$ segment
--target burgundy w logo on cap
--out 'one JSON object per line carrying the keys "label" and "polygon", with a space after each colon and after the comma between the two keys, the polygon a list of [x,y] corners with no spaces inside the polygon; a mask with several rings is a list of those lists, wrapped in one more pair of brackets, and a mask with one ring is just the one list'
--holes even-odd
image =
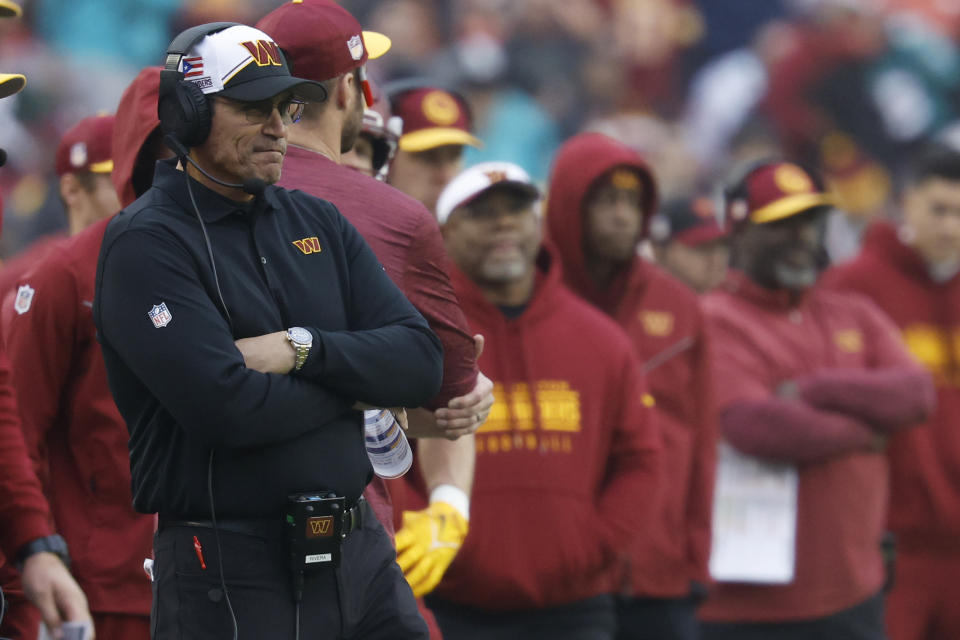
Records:
{"label": "burgundy w logo on cap", "polygon": [[282,58],[278,47],[276,43],[271,41],[258,40],[255,42],[250,41],[239,43],[249,51],[255,63],[261,67],[269,65],[278,66],[282,66]]}

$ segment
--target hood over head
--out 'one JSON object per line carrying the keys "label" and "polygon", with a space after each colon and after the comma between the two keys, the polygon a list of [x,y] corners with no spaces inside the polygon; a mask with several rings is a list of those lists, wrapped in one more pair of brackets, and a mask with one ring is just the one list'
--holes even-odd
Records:
{"label": "hood over head", "polygon": [[618,167],[626,167],[636,170],[644,184],[643,220],[642,235],[646,236],[650,219],[657,207],[658,198],[656,182],[652,172],[640,154],[631,148],[603,134],[590,132],[577,135],[568,140],[558,151],[551,174],[547,201],[546,232],[561,259],[566,281],[576,293],[595,303],[597,296],[591,294],[596,287],[586,273],[583,246],[583,226],[586,200],[599,178]]}
{"label": "hood over head", "polygon": [[[114,165],[112,180],[122,207],[128,206],[142,194],[136,193],[133,182],[134,173],[140,152],[149,137],[160,125],[157,115],[157,105],[161,67],[147,67],[141,71],[123,93],[116,111],[112,147],[112,154]],[[149,173],[152,177],[152,161]]]}

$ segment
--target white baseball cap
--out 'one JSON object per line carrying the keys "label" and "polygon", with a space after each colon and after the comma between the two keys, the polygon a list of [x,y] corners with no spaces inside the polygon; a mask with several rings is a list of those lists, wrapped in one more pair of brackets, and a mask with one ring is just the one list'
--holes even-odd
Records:
{"label": "white baseball cap", "polygon": [[285,57],[272,37],[262,31],[246,25],[232,26],[204,37],[189,50],[179,61],[178,70],[182,72],[185,80],[195,83],[204,94],[217,93],[226,97],[242,101],[256,101],[263,100],[292,89],[297,96],[310,100],[321,101],[326,98],[326,91],[320,83],[292,76]]}
{"label": "white baseball cap", "polygon": [[[439,195],[436,214],[439,224],[443,225],[455,209],[465,205],[493,187],[510,187],[529,195],[532,200],[540,199],[540,192],[527,172],[518,165],[507,162],[487,162],[472,166],[455,177]],[[535,212],[539,213],[539,208],[534,208]]]}

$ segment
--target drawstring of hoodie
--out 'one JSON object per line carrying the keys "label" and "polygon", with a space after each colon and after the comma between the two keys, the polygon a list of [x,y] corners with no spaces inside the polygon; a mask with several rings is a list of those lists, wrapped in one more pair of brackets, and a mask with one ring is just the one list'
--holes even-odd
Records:
{"label": "drawstring of hoodie", "polygon": [[[542,448],[542,419],[536,383],[531,374],[530,361],[524,338],[524,316],[514,320],[507,320],[497,308],[500,320],[497,325],[497,343],[503,345],[512,344],[506,334],[518,331],[520,348],[519,354],[520,375],[509,382],[505,381],[504,387],[505,401],[509,418],[509,430],[515,437],[522,433],[520,420],[517,413],[513,395],[513,387],[517,380],[524,381],[527,387],[527,393],[531,406],[533,425],[538,437],[538,445]],[[497,371],[510,371],[514,369],[508,361],[509,357],[505,349],[496,349]]]}
{"label": "drawstring of hoodie", "polygon": [[[500,371],[504,372],[508,371],[506,359],[503,346],[507,344],[505,339],[506,325],[507,324],[505,318],[499,309],[494,308],[490,312],[496,314],[497,321],[495,331],[494,340],[488,340],[489,344],[494,347],[494,357],[496,361],[495,371]],[[503,401],[505,405],[508,418],[508,431],[512,433],[518,431],[518,422],[514,408],[510,386],[507,380],[503,380],[502,385]]]}
{"label": "drawstring of hoodie", "polygon": [[525,329],[521,323],[523,318],[516,319],[518,333],[520,333],[520,362],[522,375],[522,379],[526,380],[531,401],[534,425],[534,430],[537,434],[539,449],[541,454],[545,453],[545,449],[543,441],[544,430],[537,385],[531,374],[530,360],[528,350],[524,339]]}

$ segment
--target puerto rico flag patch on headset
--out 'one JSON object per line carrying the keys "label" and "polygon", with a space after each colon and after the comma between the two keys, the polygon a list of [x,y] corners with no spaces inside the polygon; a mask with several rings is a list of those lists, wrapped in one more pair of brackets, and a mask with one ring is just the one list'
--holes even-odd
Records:
{"label": "puerto rico flag patch on headset", "polygon": [[158,305],[154,305],[148,312],[148,315],[156,329],[167,326],[172,320],[172,315],[164,301]]}

